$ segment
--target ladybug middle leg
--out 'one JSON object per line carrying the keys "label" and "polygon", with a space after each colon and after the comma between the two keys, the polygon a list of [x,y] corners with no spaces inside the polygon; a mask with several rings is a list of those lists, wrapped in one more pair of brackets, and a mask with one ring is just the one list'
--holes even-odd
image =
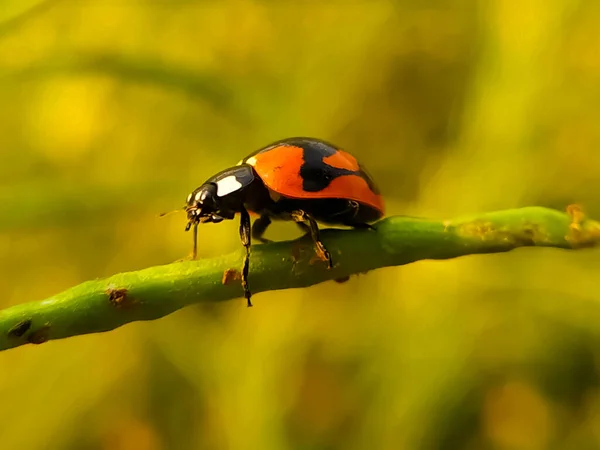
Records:
{"label": "ladybug middle leg", "polygon": [[318,225],[313,217],[302,210],[291,212],[292,219],[300,225],[302,229],[307,228],[315,245],[316,253],[320,259],[327,262],[329,270],[333,267],[331,256],[329,252],[320,239],[320,235]]}
{"label": "ladybug middle leg", "polygon": [[245,253],[243,262],[242,277],[241,283],[244,290],[244,295],[247,301],[247,306],[252,307],[251,298],[251,293],[248,286],[249,262],[251,239],[251,226],[250,217],[246,209],[242,208],[241,213],[240,229],[239,229],[241,241],[245,248]]}
{"label": "ladybug middle leg", "polygon": [[257,240],[262,243],[268,243],[272,241],[263,237],[264,234],[267,228],[271,223],[271,218],[267,215],[261,215],[254,223],[252,226],[251,235],[252,239]]}
{"label": "ladybug middle leg", "polygon": [[304,234],[310,234],[311,231],[309,226],[307,225],[303,222],[295,222],[296,224]]}

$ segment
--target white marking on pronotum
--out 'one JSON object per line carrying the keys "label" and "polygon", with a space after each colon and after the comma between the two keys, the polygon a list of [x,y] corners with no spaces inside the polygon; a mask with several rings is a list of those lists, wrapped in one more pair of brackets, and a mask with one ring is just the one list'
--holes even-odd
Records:
{"label": "white marking on pronotum", "polygon": [[217,196],[222,197],[238,190],[242,187],[242,183],[233,175],[231,175],[217,181]]}
{"label": "white marking on pronotum", "polygon": [[192,193],[190,193],[187,198],[186,201],[186,203],[189,203],[192,197]]}
{"label": "white marking on pronotum", "polygon": [[200,201],[201,200],[202,192],[200,191],[196,193],[195,198],[196,201]]}

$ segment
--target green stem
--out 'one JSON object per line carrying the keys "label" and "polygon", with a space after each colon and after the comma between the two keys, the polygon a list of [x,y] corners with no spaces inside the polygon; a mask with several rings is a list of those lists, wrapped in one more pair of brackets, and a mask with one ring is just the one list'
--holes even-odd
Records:
{"label": "green stem", "polygon": [[[418,260],[455,258],[464,255],[503,252],[528,246],[576,249],[594,246],[600,242],[600,223],[584,217],[578,208],[570,207],[567,213],[540,207],[527,207],[444,221],[399,216],[386,218],[374,225],[375,230],[324,230],[321,237],[333,258],[334,268],[328,271],[322,261],[315,261],[313,245],[308,237],[291,241],[252,246],[249,284],[254,294],[264,291],[304,287],[384,267],[404,265]],[[29,343],[39,343],[84,334],[108,331],[134,321],[158,319],[188,305],[201,302],[216,302],[241,297],[243,293],[238,278],[243,255],[241,250],[231,254],[215,258],[181,262],[115,275],[103,280],[88,281],[42,301],[18,305],[0,312],[0,351]],[[256,297],[256,308],[246,313],[257,314],[260,310],[260,297]]]}

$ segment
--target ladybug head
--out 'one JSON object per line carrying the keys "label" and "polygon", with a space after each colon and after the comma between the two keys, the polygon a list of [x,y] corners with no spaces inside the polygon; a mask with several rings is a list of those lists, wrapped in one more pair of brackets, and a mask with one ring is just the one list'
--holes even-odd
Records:
{"label": "ladybug head", "polygon": [[218,223],[225,219],[220,213],[220,207],[217,192],[217,186],[212,183],[206,183],[198,188],[188,195],[185,210],[187,214],[188,220],[186,231],[190,229],[192,225],[200,223],[209,223],[207,222]]}

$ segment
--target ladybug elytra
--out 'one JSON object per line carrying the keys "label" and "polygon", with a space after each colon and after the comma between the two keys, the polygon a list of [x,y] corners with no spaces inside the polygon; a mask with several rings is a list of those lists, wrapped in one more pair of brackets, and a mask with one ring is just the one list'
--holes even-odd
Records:
{"label": "ladybug elytra", "polygon": [[[240,235],[245,251],[242,273],[242,285],[248,306],[252,306],[248,278],[251,238],[264,243],[270,242],[262,236],[273,219],[295,221],[313,240],[317,256],[327,263],[329,269],[333,267],[331,256],[320,239],[318,223],[364,228],[384,215],[384,204],[383,199],[372,179],[352,155],[322,140],[298,137],[278,141],[253,153],[242,160],[235,166],[222,171],[210,178],[187,197],[185,210],[188,220],[186,231],[193,227],[194,241],[192,257],[196,257],[197,229],[198,223],[217,223],[241,214]],[[249,212],[259,215],[251,227]]]}

